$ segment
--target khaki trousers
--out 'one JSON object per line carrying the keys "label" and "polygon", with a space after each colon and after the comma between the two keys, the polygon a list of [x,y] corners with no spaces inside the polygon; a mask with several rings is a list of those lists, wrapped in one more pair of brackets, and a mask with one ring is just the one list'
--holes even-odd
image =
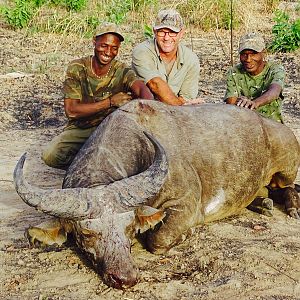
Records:
{"label": "khaki trousers", "polygon": [[81,129],[73,126],[67,128],[59,135],[52,140],[45,149],[42,154],[42,159],[48,166],[61,169],[65,169],[69,166],[80,149],[92,133],[97,127],[97,126],[85,129]]}

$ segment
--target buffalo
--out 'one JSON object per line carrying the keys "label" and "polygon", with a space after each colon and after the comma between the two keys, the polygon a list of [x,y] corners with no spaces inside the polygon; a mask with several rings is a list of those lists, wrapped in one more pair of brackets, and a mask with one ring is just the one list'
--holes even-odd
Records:
{"label": "buffalo", "polygon": [[138,269],[130,255],[131,239],[137,234],[142,234],[147,248],[154,253],[163,253],[186,238],[190,230],[195,226],[237,214],[260,196],[265,195],[267,186],[275,195],[278,190],[285,198],[288,215],[299,219],[300,198],[294,188],[294,183],[300,163],[300,147],[293,133],[288,127],[272,120],[262,117],[254,111],[230,105],[212,104],[179,107],[166,105],[158,101],[134,100],[108,116],[99,126],[83,146],[66,172],[61,189],[42,189],[28,183],[23,176],[24,154],[13,171],[16,190],[22,199],[29,205],[45,213],[56,217],[52,223],[29,228],[27,233],[32,243],[61,244],[66,240],[67,233],[73,233],[77,244],[89,257],[107,285],[117,288],[124,288],[132,286],[138,281]]}

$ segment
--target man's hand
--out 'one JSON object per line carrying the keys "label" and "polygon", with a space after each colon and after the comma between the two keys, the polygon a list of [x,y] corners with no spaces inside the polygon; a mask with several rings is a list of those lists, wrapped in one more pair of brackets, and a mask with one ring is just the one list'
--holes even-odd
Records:
{"label": "man's hand", "polygon": [[111,97],[111,106],[119,107],[124,105],[129,102],[132,98],[129,94],[122,92],[120,92],[112,96]]}
{"label": "man's hand", "polygon": [[182,105],[193,105],[206,103],[204,102],[206,101],[200,98],[196,98],[194,99],[188,100]]}
{"label": "man's hand", "polygon": [[236,105],[242,107],[248,108],[252,110],[258,108],[259,106],[256,102],[251,100],[244,96],[242,96],[238,98],[237,101]]}

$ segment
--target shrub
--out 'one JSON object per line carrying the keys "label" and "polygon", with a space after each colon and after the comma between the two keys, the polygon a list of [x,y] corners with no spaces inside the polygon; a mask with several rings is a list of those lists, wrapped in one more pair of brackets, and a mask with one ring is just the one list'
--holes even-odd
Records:
{"label": "shrub", "polygon": [[116,0],[109,0],[103,3],[103,5],[102,10],[105,11],[105,16],[106,14],[107,21],[112,22],[118,24],[122,23],[126,18],[127,13],[130,11],[131,7],[131,0],[126,0],[122,1]]}
{"label": "shrub", "polygon": [[33,14],[34,14],[36,6],[33,1],[21,0],[15,0],[14,3],[14,7],[2,6],[1,7],[1,14],[3,15],[7,22],[9,24],[15,28],[22,28],[26,27],[31,19]]}
{"label": "shrub", "polygon": [[144,34],[145,38],[152,38],[153,36],[153,30],[151,26],[147,24],[145,24],[144,27]]}
{"label": "shrub", "polygon": [[276,24],[273,26],[272,31],[274,38],[269,48],[272,52],[288,52],[293,51],[300,47],[300,18],[292,22],[289,15],[283,11],[277,10],[275,13],[275,18]]}
{"label": "shrub", "polygon": [[70,10],[79,11],[84,7],[86,6],[87,0],[65,0],[65,3],[68,9]]}

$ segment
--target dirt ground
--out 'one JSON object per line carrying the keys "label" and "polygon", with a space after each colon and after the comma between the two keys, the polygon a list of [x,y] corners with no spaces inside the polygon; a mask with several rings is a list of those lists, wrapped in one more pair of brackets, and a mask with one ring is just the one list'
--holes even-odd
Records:
{"label": "dirt ground", "polygon": [[[0,85],[0,226],[0,299],[84,299],[145,299],[149,300],[162,299],[240,299],[289,300],[300,299],[300,221],[288,217],[282,207],[275,205],[273,218],[256,214],[245,209],[241,215],[196,228],[195,234],[185,242],[173,248],[168,254],[161,256],[150,254],[137,242],[133,245],[132,254],[140,270],[140,279],[137,285],[125,291],[117,290],[107,287],[74,245],[70,244],[60,249],[30,249],[24,236],[24,229],[30,225],[36,225],[47,217],[23,203],[14,190],[12,175],[16,163],[22,153],[29,150],[29,158],[26,176],[30,182],[43,187],[59,187],[65,172],[45,167],[40,159],[41,148],[61,129],[65,121],[62,106],[62,94],[60,90],[66,64],[72,59],[92,52],[92,44],[88,40],[44,34],[27,35],[23,32],[14,32],[2,26],[0,33],[1,46]],[[207,102],[221,102],[225,88],[224,75],[229,66],[229,33],[218,32],[194,35],[192,45],[194,50],[198,55],[202,66],[199,93]],[[300,140],[300,51],[296,53],[284,54],[272,58],[281,60],[287,71],[287,82],[285,91],[284,116],[287,124]],[[129,62],[132,45],[139,41],[141,37],[125,41],[119,58]],[[186,43],[191,47],[191,41],[188,36]],[[13,72],[22,72],[12,75],[7,75]],[[299,175],[296,182],[300,183]]]}

